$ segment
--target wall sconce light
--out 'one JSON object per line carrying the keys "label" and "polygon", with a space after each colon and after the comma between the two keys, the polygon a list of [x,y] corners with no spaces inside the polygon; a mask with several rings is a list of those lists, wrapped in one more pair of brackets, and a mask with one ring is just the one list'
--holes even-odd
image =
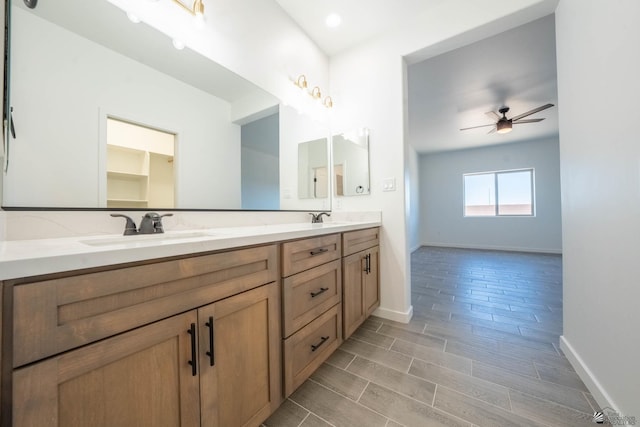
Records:
{"label": "wall sconce light", "polygon": [[327,108],[332,108],[333,104],[332,98],[330,96],[326,96],[323,100],[321,90],[318,86],[314,86],[312,90],[309,92],[305,90],[308,86],[308,83],[305,75],[301,74],[297,79],[293,81],[293,84],[307,94]]}
{"label": "wall sconce light", "polygon": [[195,17],[197,26],[201,28],[204,24],[205,18],[204,11],[204,7],[203,0],[194,0],[191,7],[187,6],[182,0],[173,0],[173,1]]}
{"label": "wall sconce light", "polygon": [[318,86],[315,86],[310,94],[312,98],[316,99],[320,99],[321,98],[321,94],[320,89]]}
{"label": "wall sconce light", "polygon": [[294,84],[301,89],[306,89],[307,87],[307,83],[305,75],[300,75],[296,81],[295,80]]}

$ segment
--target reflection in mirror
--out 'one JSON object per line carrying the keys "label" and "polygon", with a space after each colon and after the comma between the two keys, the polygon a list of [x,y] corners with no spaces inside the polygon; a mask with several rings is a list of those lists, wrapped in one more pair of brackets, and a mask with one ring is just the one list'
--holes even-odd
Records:
{"label": "reflection in mirror", "polygon": [[300,199],[322,199],[328,197],[329,179],[328,169],[327,138],[318,139],[318,140],[303,142],[298,145],[298,195]]}
{"label": "reflection in mirror", "polygon": [[[279,102],[275,97],[205,57],[187,48],[177,51],[169,38],[144,23],[132,24],[122,10],[103,0],[59,0],[39,3],[36,9],[26,9],[23,0],[11,0],[10,88],[9,96],[16,128],[16,138],[10,137],[10,167],[3,180],[2,207],[101,208],[121,205],[107,202],[114,187],[108,188],[107,181],[109,155],[107,137],[107,119],[111,117],[172,134],[175,139],[173,170],[173,194],[167,192],[164,202],[150,197],[146,208],[165,208],[171,204],[178,209],[322,209],[324,205],[311,206],[295,198],[281,196],[276,178],[276,169],[297,154],[297,147],[282,146],[277,132],[286,132],[292,121],[278,116]],[[263,193],[264,187],[250,189],[251,182],[264,184],[266,180],[244,180],[250,173],[243,173],[242,163],[255,164],[242,137],[242,128],[273,114],[278,126],[267,126],[259,141],[253,141],[251,148],[269,156],[269,197],[256,197]],[[128,206],[141,205],[144,197],[138,194]],[[288,199],[286,206],[282,206],[282,198]]]}
{"label": "reflection in mirror", "polygon": [[112,118],[107,118],[107,164],[106,179],[107,193],[106,206],[110,208],[141,208],[158,207],[166,209],[174,208],[174,157],[175,135],[173,134],[122,121]]}
{"label": "reflection in mirror", "polygon": [[365,195],[370,194],[369,153],[368,129],[362,129],[357,131],[344,133],[339,135],[334,135],[332,138],[335,196],[348,196]]}
{"label": "reflection in mirror", "polygon": [[243,125],[241,129],[241,155],[242,209],[265,209],[276,210],[280,209],[279,143],[279,114],[276,113]]}

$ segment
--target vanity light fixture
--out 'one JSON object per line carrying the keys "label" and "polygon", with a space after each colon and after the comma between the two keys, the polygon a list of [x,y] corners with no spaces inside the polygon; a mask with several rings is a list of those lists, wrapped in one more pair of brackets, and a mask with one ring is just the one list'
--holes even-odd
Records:
{"label": "vanity light fixture", "polygon": [[188,7],[183,1],[179,0],[172,0],[177,4],[189,13],[195,17],[197,26],[200,27],[204,26],[205,17],[204,10],[205,10],[203,0],[194,0],[192,6]]}
{"label": "vanity light fixture", "polygon": [[301,74],[298,78],[294,83],[297,87],[304,90],[305,89],[306,89],[308,85],[307,82],[305,75]]}
{"label": "vanity light fixture", "polygon": [[322,95],[321,96],[320,88],[317,86],[315,86],[311,92],[310,94],[312,98],[316,99],[320,99]]}
{"label": "vanity light fixture", "polygon": [[322,103],[326,108],[332,108],[333,106],[333,102],[331,97],[330,96],[326,96],[328,97],[325,97]]}

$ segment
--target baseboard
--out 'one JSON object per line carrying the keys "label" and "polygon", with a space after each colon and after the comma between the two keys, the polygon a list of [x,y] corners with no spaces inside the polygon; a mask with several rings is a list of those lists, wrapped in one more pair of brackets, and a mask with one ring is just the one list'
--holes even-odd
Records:
{"label": "baseboard", "polygon": [[419,244],[415,246],[410,248],[410,253],[412,253],[419,249],[419,248],[424,245]]}
{"label": "baseboard", "polygon": [[617,406],[589,368],[564,335],[560,335],[560,347],[566,357],[574,368],[580,378],[591,393],[600,407],[599,409],[610,408],[614,411],[620,412]]}
{"label": "baseboard", "polygon": [[413,315],[413,307],[412,304],[406,312],[402,312],[394,310],[387,309],[382,307],[377,308],[374,312],[373,315],[381,318],[398,322],[407,324],[411,319]]}
{"label": "baseboard", "polygon": [[425,242],[420,245],[422,246],[441,247],[450,248],[473,249],[518,252],[544,253],[553,254],[562,254],[562,249],[531,248],[525,247],[519,247],[503,246],[499,245],[495,246],[491,245],[459,244],[432,242]]}

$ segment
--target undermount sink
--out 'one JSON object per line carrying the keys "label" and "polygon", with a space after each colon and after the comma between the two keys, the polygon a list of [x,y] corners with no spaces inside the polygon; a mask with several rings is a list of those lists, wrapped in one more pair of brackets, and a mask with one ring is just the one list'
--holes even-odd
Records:
{"label": "undermount sink", "polygon": [[124,236],[119,236],[82,240],[79,242],[91,246],[105,246],[130,243],[143,243],[147,242],[151,243],[156,242],[172,241],[184,239],[189,239],[203,237],[210,237],[215,235],[207,231],[195,231],[193,232],[177,232],[169,233],[147,234],[143,234]]}

